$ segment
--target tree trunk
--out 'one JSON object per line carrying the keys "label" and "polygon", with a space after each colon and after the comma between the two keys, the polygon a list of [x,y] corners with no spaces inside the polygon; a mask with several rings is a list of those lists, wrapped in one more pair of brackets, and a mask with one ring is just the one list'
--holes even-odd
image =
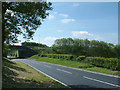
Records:
{"label": "tree trunk", "polygon": [[6,9],[7,11],[6,3],[4,2],[2,2],[2,57],[4,55],[6,58],[7,56],[6,54],[5,56],[3,52],[4,48],[5,36],[5,20],[4,20]]}

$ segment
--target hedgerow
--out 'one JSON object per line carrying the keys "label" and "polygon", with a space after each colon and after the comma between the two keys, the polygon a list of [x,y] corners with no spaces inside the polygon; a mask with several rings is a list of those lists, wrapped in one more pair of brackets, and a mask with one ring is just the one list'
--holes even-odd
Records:
{"label": "hedgerow", "polygon": [[85,56],[80,56],[76,58],[76,61],[81,61],[85,60]]}
{"label": "hedgerow", "polygon": [[67,60],[69,60],[81,62],[82,61],[90,64],[95,66],[102,67],[114,70],[120,70],[120,60],[117,58],[111,58],[97,57],[92,57],[78,56],[78,57],[73,55],[63,54],[42,54],[41,57],[58,58],[56,59],[64,60],[62,59]]}
{"label": "hedgerow", "polygon": [[97,57],[86,57],[86,61],[85,59],[86,62],[91,64],[97,66],[108,68],[114,70],[120,70],[120,60],[117,58],[111,58]]}
{"label": "hedgerow", "polygon": [[41,57],[45,57],[54,58],[60,59],[71,60],[75,60],[76,58],[77,57],[73,55],[61,54],[42,54]]}

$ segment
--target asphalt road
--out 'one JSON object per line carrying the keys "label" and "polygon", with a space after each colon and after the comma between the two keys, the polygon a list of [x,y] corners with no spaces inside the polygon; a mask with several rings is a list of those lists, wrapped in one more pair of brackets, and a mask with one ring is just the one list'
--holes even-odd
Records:
{"label": "asphalt road", "polygon": [[85,70],[85,71],[83,70],[72,68],[60,65],[53,64],[39,61],[35,61],[26,59],[13,59],[13,60],[22,62],[26,64],[27,64],[40,72],[53,79],[69,87],[74,88],[104,88],[108,89],[112,88],[117,89],[119,88],[120,90],[120,78],[112,76],[96,73],[90,72]]}

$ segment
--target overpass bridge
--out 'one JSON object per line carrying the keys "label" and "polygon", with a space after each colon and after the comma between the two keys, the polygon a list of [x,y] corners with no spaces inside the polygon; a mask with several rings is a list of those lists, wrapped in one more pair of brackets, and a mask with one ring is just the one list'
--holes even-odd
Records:
{"label": "overpass bridge", "polygon": [[9,49],[12,50],[17,50],[17,58],[27,58],[32,56],[36,54],[37,54],[39,53],[27,47],[23,46],[10,46]]}

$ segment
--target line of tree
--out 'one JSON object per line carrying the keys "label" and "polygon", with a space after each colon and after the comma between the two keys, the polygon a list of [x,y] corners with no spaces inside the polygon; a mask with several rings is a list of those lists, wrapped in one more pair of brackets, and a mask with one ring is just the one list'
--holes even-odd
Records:
{"label": "line of tree", "polygon": [[100,57],[116,57],[120,58],[120,45],[115,45],[111,43],[107,43],[103,41],[91,40],[91,41],[87,39],[83,40],[84,39],[77,39],[67,38],[63,38],[61,39],[57,39],[53,45],[52,48],[53,51],[58,54],[72,54],[78,56],[82,55],[89,56],[97,57],[95,56]]}
{"label": "line of tree", "polygon": [[49,47],[47,45],[34,42],[22,42],[22,44],[21,42],[22,46],[33,46],[34,48],[34,46],[46,48]]}

